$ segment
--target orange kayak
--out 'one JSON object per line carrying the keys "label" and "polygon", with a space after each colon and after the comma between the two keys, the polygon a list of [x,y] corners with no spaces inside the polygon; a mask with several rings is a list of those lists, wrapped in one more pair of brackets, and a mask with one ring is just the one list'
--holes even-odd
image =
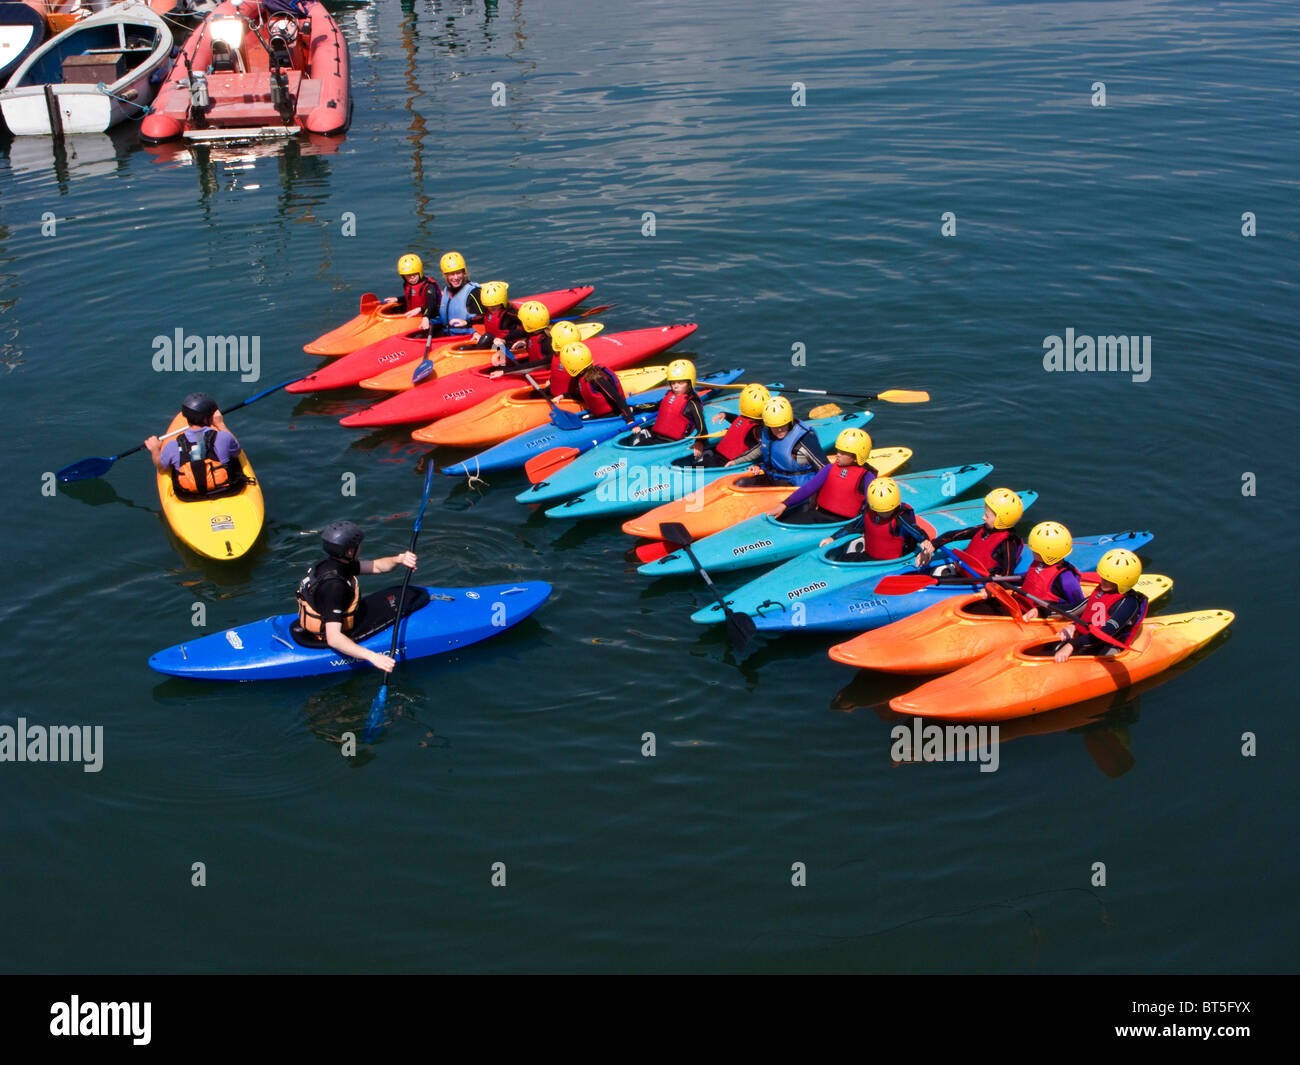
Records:
{"label": "orange kayak", "polygon": [[[416,430],[411,434],[413,439],[441,446],[458,447],[474,447],[489,446],[544,424],[550,416],[551,407],[547,400],[538,396],[530,385],[494,395],[470,408],[454,413]],[[667,365],[660,365],[616,371],[625,393],[630,396],[653,388],[666,380]],[[579,415],[583,413],[581,403],[562,397],[557,403],[561,409]]]}
{"label": "orange kayak", "polygon": [[[923,610],[833,646],[828,652],[831,659],[854,667],[901,674],[931,674],[954,671],[1006,646],[1029,641],[1049,641],[1068,621],[1058,616],[1028,620],[1011,616],[999,601],[970,594],[946,597]],[[1164,575],[1144,574],[1135,588],[1153,602],[1171,589],[1174,582]],[[1083,584],[1085,596],[1096,587],[1095,583]]]}
{"label": "orange kayak", "polygon": [[[441,354],[432,351],[431,358],[434,364],[433,378],[442,377],[461,370],[486,366],[491,363],[494,353],[490,348],[467,347],[444,348]],[[407,391],[415,387],[414,374],[419,361],[405,363],[385,370],[379,374],[362,379],[359,384],[362,389],[391,392]],[[605,325],[595,322],[576,323],[584,341],[601,333]]]}
{"label": "orange kayak", "polygon": [[1050,655],[1055,643],[1030,640],[994,651],[966,666],[889,701],[891,708],[899,713],[961,721],[1002,720],[1040,713],[1122,689],[1166,670],[1208,644],[1234,621],[1233,612],[1214,609],[1145,619],[1131,647],[1112,656],[1076,655],[1058,665]]}
{"label": "orange kayak", "polygon": [[[794,489],[790,486],[743,486],[737,483],[748,475],[744,471],[722,477],[680,499],[664,504],[624,523],[622,529],[627,534],[653,540],[660,540],[660,523],[676,522],[684,525],[694,540],[711,535],[771,509],[784,500]],[[871,465],[881,475],[890,475],[911,459],[912,450],[901,447],[872,449],[869,458]]]}

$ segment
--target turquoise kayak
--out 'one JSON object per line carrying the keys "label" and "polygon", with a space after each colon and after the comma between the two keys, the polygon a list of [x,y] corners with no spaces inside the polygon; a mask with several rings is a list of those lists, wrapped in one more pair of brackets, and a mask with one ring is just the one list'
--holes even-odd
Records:
{"label": "turquoise kayak", "polygon": [[[441,473],[452,476],[465,476],[523,467],[532,458],[556,447],[572,447],[582,453],[626,430],[627,426],[621,417],[594,418],[584,415],[582,426],[568,431],[548,422],[493,446],[470,458],[441,469]],[[743,369],[736,368],[701,377],[697,386],[702,390],[710,385],[732,383],[744,373]],[[658,402],[667,391],[664,387],[627,397],[630,405]],[[635,415],[635,424],[642,424],[655,418],[654,411]]]}
{"label": "turquoise kayak", "polygon": [[[703,467],[680,465],[664,457],[667,453],[680,460],[690,454],[691,445],[689,441],[645,447],[621,447],[620,461],[624,463],[607,472],[593,490],[546,510],[547,518],[577,519],[641,513],[649,508],[679,499],[722,477],[738,472],[737,467]],[[805,420],[804,424],[813,430],[823,449],[830,449],[841,431],[847,428],[863,426],[873,418],[870,412],[838,414],[830,418]],[[646,463],[639,452],[661,452],[658,459]]]}
{"label": "turquoise kayak", "polygon": [[[944,599],[971,594],[974,584],[935,585],[904,595],[876,595],[874,591],[879,575],[864,577],[856,572],[844,583],[845,565],[832,562],[828,556],[836,550],[835,544],[786,563],[765,576],[774,577],[782,570],[815,554],[818,561],[805,567],[805,574],[820,574],[812,580],[826,580],[827,587],[799,600],[801,607],[797,613],[784,607],[765,609],[753,617],[759,631],[867,631],[913,615]],[[1080,571],[1092,571],[1103,554],[1116,547],[1136,552],[1152,540],[1153,534],[1146,531],[1127,531],[1119,533],[1074,538],[1069,561]],[[1026,547],[1015,572],[1026,573],[1032,561],[1032,554]],[[746,589],[738,589],[735,595],[739,597]]]}
{"label": "turquoise kayak", "polygon": [[[833,535],[850,522],[845,521],[828,524],[798,524],[777,520],[764,513],[699,540],[691,546],[702,566],[710,573],[776,563],[796,556],[818,545],[823,538]],[[985,462],[929,470],[894,478],[898,484],[902,501],[912,506],[918,514],[959,496],[991,473],[993,467]],[[694,566],[685,552],[679,550],[639,567],[639,572],[651,577],[694,574]],[[971,524],[978,524],[981,518],[977,517]]]}
{"label": "turquoise kayak", "polygon": [[[643,469],[655,464],[665,465],[691,452],[691,442],[674,442],[630,448],[631,433],[624,433],[593,448],[547,478],[516,495],[516,501],[527,504],[553,503],[596,489],[606,478],[614,478],[631,464],[633,469]],[[739,392],[721,399],[704,403],[705,413],[711,429],[725,429],[727,423],[722,414],[737,414],[739,407]],[[772,395],[779,394],[779,386],[769,385]]]}

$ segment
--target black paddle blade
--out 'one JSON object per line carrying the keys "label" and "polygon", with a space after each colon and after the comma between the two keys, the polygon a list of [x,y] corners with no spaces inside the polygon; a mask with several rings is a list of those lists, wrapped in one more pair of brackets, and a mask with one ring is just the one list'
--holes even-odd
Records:
{"label": "black paddle blade", "polygon": [[726,626],[733,649],[738,653],[743,653],[757,635],[757,629],[752,617],[746,614],[734,612],[728,612]]}
{"label": "black paddle blade", "polygon": [[660,523],[660,535],[665,540],[680,547],[689,545],[692,541],[691,535],[684,525],[680,523]]}
{"label": "black paddle blade", "polygon": [[113,459],[98,457],[90,457],[65,467],[58,471],[56,475],[58,481],[64,483],[91,479],[101,477],[110,470],[113,464]]}

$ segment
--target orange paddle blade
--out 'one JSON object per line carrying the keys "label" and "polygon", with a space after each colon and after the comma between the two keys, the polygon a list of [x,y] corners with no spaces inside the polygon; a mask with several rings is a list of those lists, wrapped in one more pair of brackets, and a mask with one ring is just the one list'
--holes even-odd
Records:
{"label": "orange paddle blade", "polygon": [[922,403],[930,401],[929,392],[893,389],[879,393],[877,398],[882,401],[901,404]]}
{"label": "orange paddle blade", "polygon": [[638,546],[634,552],[636,558],[643,564],[655,561],[669,554],[674,550],[674,546],[664,541],[652,541],[652,542]]}
{"label": "orange paddle blade", "polygon": [[571,447],[557,447],[534,457],[525,463],[525,472],[531,483],[536,484],[544,480],[552,473],[564,467],[581,454],[579,449]]}

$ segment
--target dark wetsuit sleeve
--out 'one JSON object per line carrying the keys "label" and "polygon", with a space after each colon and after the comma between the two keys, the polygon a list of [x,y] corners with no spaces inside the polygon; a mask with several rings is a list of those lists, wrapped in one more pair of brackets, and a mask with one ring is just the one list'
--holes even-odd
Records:
{"label": "dark wetsuit sleeve", "polygon": [[695,426],[696,443],[703,448],[708,445],[707,437],[706,418],[701,401],[697,395],[693,393],[683,415]]}
{"label": "dark wetsuit sleeve", "polygon": [[633,415],[617,377],[607,368],[602,367],[600,371],[591,380],[591,385],[593,389],[604,395],[626,422],[631,423],[634,419]]}
{"label": "dark wetsuit sleeve", "polygon": [[955,541],[973,539],[984,528],[983,524],[977,526],[951,531],[935,538],[931,541],[936,548],[944,546]]}
{"label": "dark wetsuit sleeve", "polygon": [[480,289],[476,288],[471,292],[467,298],[467,309],[466,321],[471,324],[479,322],[483,319],[484,314],[484,310],[479,297]]}
{"label": "dark wetsuit sleeve", "polygon": [[436,282],[430,281],[426,291],[424,315],[432,321],[442,321],[440,310],[442,294],[442,290]]}

